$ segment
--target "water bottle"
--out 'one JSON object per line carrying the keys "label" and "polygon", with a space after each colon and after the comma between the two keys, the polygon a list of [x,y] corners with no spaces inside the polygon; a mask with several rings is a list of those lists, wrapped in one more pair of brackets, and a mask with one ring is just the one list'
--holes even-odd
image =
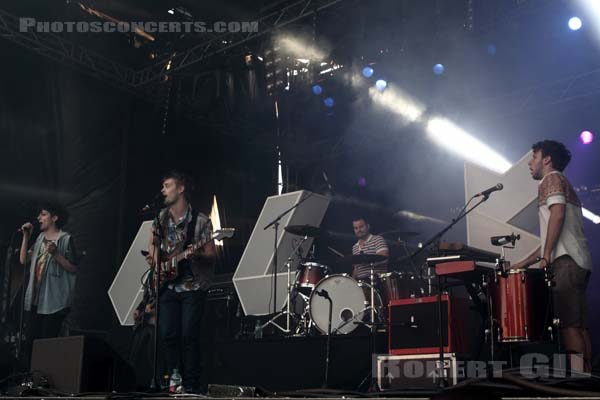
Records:
{"label": "water bottle", "polygon": [[169,392],[172,393],[181,393],[182,391],[182,378],[178,370],[179,369],[174,369],[173,372],[170,377],[169,388]]}
{"label": "water bottle", "polygon": [[258,321],[257,319],[256,324],[254,331],[254,335],[255,339],[262,339],[262,333],[263,335],[261,323],[259,319]]}

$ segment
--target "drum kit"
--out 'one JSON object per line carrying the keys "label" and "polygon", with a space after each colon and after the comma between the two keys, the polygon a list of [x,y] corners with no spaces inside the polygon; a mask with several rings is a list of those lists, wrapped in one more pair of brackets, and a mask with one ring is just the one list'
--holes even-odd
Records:
{"label": "drum kit", "polygon": [[[409,266],[402,267],[385,273],[374,273],[375,267],[388,259],[384,255],[361,254],[340,257],[339,263],[346,265],[371,265],[371,274],[367,280],[357,280],[346,273],[333,273],[332,269],[314,259],[314,255],[301,259],[295,275],[291,272],[288,287],[288,314],[295,323],[288,333],[301,336],[317,334],[328,334],[328,327],[332,335],[346,335],[354,332],[361,326],[371,329],[387,329],[387,305],[394,300],[431,296],[431,283]],[[500,268],[486,279],[488,311],[490,326],[487,330],[497,343],[526,342],[540,339],[545,333],[548,316],[547,285],[544,275],[533,270],[514,270]],[[285,228],[287,232],[306,238],[316,238],[323,233],[320,228],[301,225],[292,225]],[[418,233],[393,231],[381,234],[385,238],[414,236]],[[504,253],[499,260],[504,261]]]}
{"label": "drum kit", "polygon": [[[291,334],[306,336],[314,334],[327,334],[330,326],[332,335],[344,335],[352,333],[362,325],[368,328],[384,326],[386,321],[386,309],[389,301],[404,298],[417,297],[424,294],[423,282],[418,275],[408,271],[394,271],[381,274],[374,273],[374,267],[387,260],[385,256],[373,254],[361,254],[341,257],[339,263],[346,265],[371,265],[371,273],[368,280],[357,280],[345,273],[333,273],[331,268],[314,260],[314,256],[301,260],[295,275],[291,280],[292,284],[288,286],[288,298],[291,302],[290,316],[296,321],[296,328]],[[304,237],[317,237],[322,233],[319,228],[300,225],[292,225],[285,228],[287,232]]]}

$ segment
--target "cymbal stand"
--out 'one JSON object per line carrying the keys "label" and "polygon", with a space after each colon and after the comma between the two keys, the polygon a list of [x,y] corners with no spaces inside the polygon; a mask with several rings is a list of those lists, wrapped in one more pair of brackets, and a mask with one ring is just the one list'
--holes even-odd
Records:
{"label": "cymbal stand", "polygon": [[[302,255],[298,252],[299,250],[306,240],[308,240],[308,236],[305,235],[300,242],[292,251],[286,262],[287,274],[287,298],[285,310],[278,313],[260,327],[261,330],[265,328],[267,325],[271,324],[284,333],[288,334],[292,333],[290,318],[292,317],[297,318],[293,314],[290,309],[291,297],[293,286],[291,282],[291,265],[294,254]],[[284,315],[286,316],[286,323],[285,327],[280,326],[276,321],[279,317]]]}
{"label": "cymbal stand", "polygon": [[[376,343],[377,322],[375,320],[376,309],[375,308],[375,282],[374,263],[370,263],[370,280],[371,286],[370,290],[371,304],[359,314],[364,316],[364,312],[370,308],[370,325],[361,321],[357,321],[357,322],[369,327],[371,339],[370,344],[370,353],[372,358],[376,353],[377,348]],[[371,370],[359,384],[359,388],[363,386],[363,384],[370,381],[369,390],[376,390],[377,386],[377,378]],[[336,331],[342,326],[348,323],[349,321],[347,321],[337,328]],[[357,316],[354,316],[350,321],[355,320]]]}

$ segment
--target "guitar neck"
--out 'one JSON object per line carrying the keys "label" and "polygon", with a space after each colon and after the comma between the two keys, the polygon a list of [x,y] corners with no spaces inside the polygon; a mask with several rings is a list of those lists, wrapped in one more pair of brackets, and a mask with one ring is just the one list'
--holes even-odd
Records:
{"label": "guitar neck", "polygon": [[188,251],[193,252],[197,251],[203,247],[208,243],[213,240],[213,236],[211,234],[210,237],[206,239],[197,242],[193,244],[189,247],[183,250],[181,253],[177,254],[175,258],[176,262],[178,262],[186,258],[186,255]]}

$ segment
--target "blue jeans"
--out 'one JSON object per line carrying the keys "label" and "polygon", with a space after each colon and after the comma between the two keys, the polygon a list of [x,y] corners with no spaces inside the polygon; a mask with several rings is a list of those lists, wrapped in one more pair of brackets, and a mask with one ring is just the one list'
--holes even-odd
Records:
{"label": "blue jeans", "polygon": [[189,391],[195,391],[199,390],[201,371],[200,336],[200,331],[206,297],[206,292],[201,290],[191,291],[178,293],[173,290],[167,288],[160,294],[159,325],[165,348],[165,356],[167,368],[170,374],[174,368],[178,368],[182,375],[184,388]]}

